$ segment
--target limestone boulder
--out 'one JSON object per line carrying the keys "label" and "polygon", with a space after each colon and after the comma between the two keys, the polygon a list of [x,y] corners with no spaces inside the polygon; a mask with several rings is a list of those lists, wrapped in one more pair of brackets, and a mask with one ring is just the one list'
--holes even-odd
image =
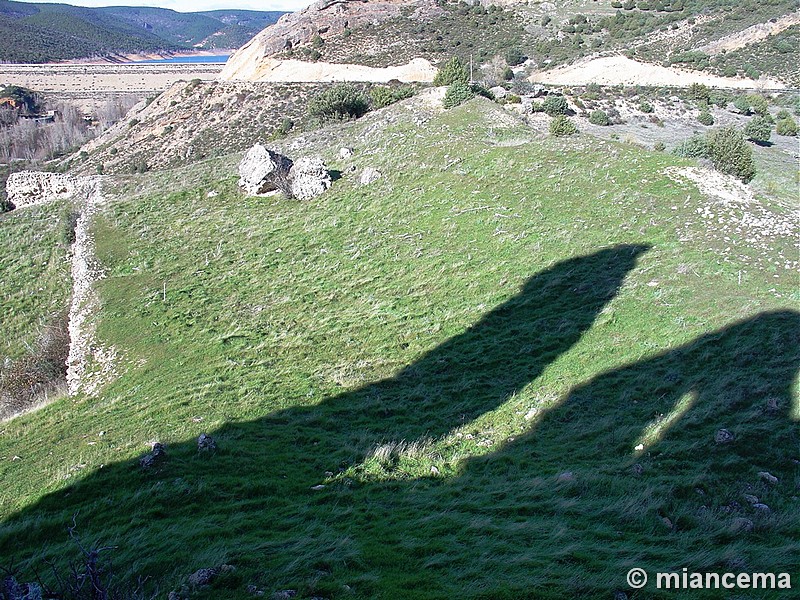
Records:
{"label": "limestone boulder", "polygon": [[238,167],[239,177],[239,185],[247,195],[256,196],[266,194],[283,188],[282,184],[292,167],[292,161],[286,157],[265,147],[264,145],[257,143],[246,152]]}
{"label": "limestone boulder", "polygon": [[330,174],[325,164],[321,158],[317,156],[308,156],[298,159],[294,164],[290,173],[292,196],[300,200],[306,200],[311,199],[323,193],[330,187],[332,182]]}

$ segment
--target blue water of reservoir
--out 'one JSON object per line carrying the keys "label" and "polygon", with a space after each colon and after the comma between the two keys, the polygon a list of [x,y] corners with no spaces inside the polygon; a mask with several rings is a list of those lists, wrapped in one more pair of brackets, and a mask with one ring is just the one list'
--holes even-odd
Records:
{"label": "blue water of reservoir", "polygon": [[138,63],[225,63],[228,59],[230,55],[211,55],[201,56],[193,55],[177,56],[161,59],[155,59],[140,61],[135,61]]}

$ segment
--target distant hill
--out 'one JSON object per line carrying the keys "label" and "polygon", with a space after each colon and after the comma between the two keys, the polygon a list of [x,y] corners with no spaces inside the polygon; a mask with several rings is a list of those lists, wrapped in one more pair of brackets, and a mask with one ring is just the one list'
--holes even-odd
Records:
{"label": "distant hill", "polygon": [[167,9],[143,7],[119,7],[87,8],[61,4],[37,4],[0,0],[0,62],[40,62],[140,52],[166,52],[190,49],[236,48],[244,44],[254,35],[278,19],[284,13],[279,11],[223,10],[192,13],[181,13]]}

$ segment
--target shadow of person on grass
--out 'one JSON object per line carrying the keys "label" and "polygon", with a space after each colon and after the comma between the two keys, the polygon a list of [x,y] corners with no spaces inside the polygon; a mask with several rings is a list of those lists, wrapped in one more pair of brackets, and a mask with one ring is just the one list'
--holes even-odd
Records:
{"label": "shadow of person on grass", "polygon": [[[576,343],[615,294],[647,246],[618,246],[561,262],[531,278],[518,293],[461,334],[446,341],[391,378],[330,398],[315,406],[287,409],[250,422],[230,423],[211,434],[220,441],[220,451],[211,457],[198,456],[194,440],[168,447],[168,460],[153,472],[132,474],[131,462],[109,466],[23,510],[0,527],[0,553],[30,566],[37,559],[67,554],[63,530],[77,511],[85,522],[85,537],[124,546],[139,559],[122,575],[146,574],[172,581],[186,575],[173,565],[209,566],[223,561],[264,570],[264,584],[279,589],[298,587],[306,594],[345,598],[344,581],[358,597],[441,597],[468,590],[471,597],[529,597],[530,589],[557,583],[553,597],[582,590],[587,581],[576,576],[564,579],[550,562],[571,561],[590,571],[618,559],[624,547],[617,531],[632,531],[645,553],[670,544],[650,529],[648,508],[631,520],[625,513],[626,502],[652,492],[665,497],[658,510],[669,518],[676,477],[693,482],[718,464],[702,456],[713,428],[751,419],[767,399],[778,408],[743,434],[742,453],[754,447],[764,452],[752,466],[783,473],[782,453],[771,444],[795,441],[786,417],[791,398],[789,387],[798,364],[797,347],[790,344],[798,329],[797,313],[764,314],[652,359],[599,376],[538,419],[528,433],[488,456],[466,460],[460,475],[452,478],[395,478],[349,481],[341,477],[324,489],[311,491],[329,473],[360,463],[369,451],[385,441],[435,439],[501,405],[515,392],[536,379],[549,364]],[[689,393],[694,400],[649,443],[647,456],[634,457],[634,446],[660,412],[667,414]],[[625,483],[617,489],[594,489],[596,471]],[[209,597],[237,597],[244,583],[235,591],[215,590]],[[554,483],[555,474],[572,471],[571,479]],[[610,551],[607,557],[586,550],[594,546]],[[642,465],[639,477],[630,473],[636,460]],[[568,538],[573,533],[590,538],[579,542]],[[588,493],[584,507],[574,498]],[[716,480],[705,486],[713,493]]]}
{"label": "shadow of person on grass", "polygon": [[[612,597],[615,590],[625,590],[626,564],[654,572],[690,570],[700,572],[799,572],[796,484],[800,471],[800,406],[794,389],[800,369],[800,312],[786,310],[762,313],[645,360],[604,373],[573,389],[556,407],[541,412],[526,433],[489,455],[468,459],[459,478],[430,488],[413,503],[438,508],[425,516],[412,517],[393,533],[409,547],[425,547],[424,536],[415,534],[422,526],[442,532],[441,546],[418,552],[429,573],[458,573],[462,579],[457,585],[442,581],[443,589],[481,589],[470,597],[491,598]],[[485,544],[490,537],[492,551],[456,565],[442,548]],[[719,590],[694,591],[692,598],[719,598]],[[754,496],[773,508],[753,507],[744,495]],[[453,490],[469,501],[447,502]],[[758,474],[765,472],[777,477],[777,485]]]}

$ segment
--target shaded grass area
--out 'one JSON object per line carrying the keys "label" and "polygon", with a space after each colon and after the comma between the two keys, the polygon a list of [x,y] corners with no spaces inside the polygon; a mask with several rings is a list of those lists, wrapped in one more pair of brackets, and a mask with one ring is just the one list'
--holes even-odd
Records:
{"label": "shaded grass area", "polygon": [[[799,314],[769,289],[792,293],[794,277],[754,273],[739,285],[738,265],[725,263],[699,239],[679,240],[677,232],[703,199],[659,173],[681,159],[585,137],[572,140],[534,139],[532,131],[503,119],[502,109],[477,99],[417,127],[394,111],[394,122],[375,129],[371,120],[341,127],[336,144],[356,146],[359,165],[372,164],[386,175],[370,187],[347,175],[315,202],[241,198],[233,177],[207,184],[201,174],[154,174],[138,181],[163,189],[111,204],[96,225],[98,255],[109,273],[100,288],[104,306],[99,334],[124,355],[123,375],[96,399],[59,403],[0,427],[0,442],[0,470],[4,483],[0,553],[28,573],[46,557],[63,563],[73,550],[65,532],[75,512],[85,537],[118,546],[114,561],[122,581],[149,574],[164,596],[198,568],[230,563],[238,569],[192,597],[240,598],[249,583],[267,591],[298,589],[300,597],[357,598],[600,598],[622,589],[628,568],[797,572],[797,394]],[[153,471],[141,472],[135,461],[155,439],[167,444],[167,460]],[[205,431],[218,441],[217,453],[198,454],[194,438]],[[773,512],[763,516],[741,499],[744,492],[757,495]],[[322,134],[304,147],[335,155],[338,149]],[[714,434],[723,426],[736,434],[733,444],[715,445]],[[751,534],[733,533],[737,517],[753,521]],[[758,479],[763,469],[780,479],[775,487]],[[650,589],[636,597],[680,597]]]}

